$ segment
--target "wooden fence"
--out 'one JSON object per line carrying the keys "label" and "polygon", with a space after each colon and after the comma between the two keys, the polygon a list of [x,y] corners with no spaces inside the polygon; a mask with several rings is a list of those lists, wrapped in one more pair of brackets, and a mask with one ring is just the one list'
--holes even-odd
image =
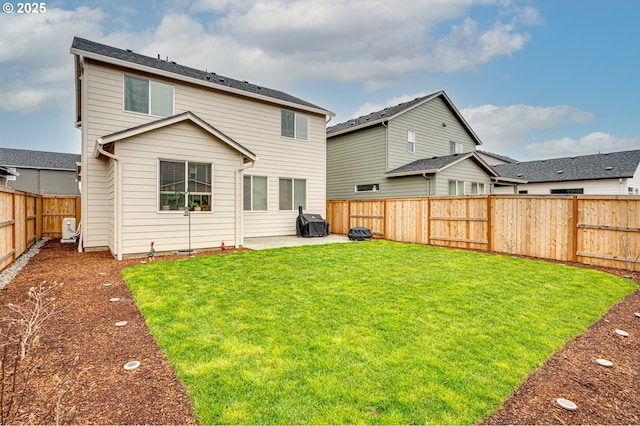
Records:
{"label": "wooden fence", "polygon": [[75,217],[78,224],[80,219],[80,196],[53,196],[28,193],[0,186],[0,271],[11,264],[41,238],[60,238],[62,234],[62,218],[67,217]]}
{"label": "wooden fence", "polygon": [[331,225],[331,233],[346,234],[351,227],[364,226],[370,229],[375,237],[389,240],[521,255],[633,270],[640,269],[640,196],[563,196],[481,195],[476,196],[327,201],[327,218]]}

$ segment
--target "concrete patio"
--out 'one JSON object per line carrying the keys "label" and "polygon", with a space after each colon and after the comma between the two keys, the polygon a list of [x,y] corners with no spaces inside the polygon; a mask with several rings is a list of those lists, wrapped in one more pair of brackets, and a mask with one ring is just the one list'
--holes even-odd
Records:
{"label": "concrete patio", "polygon": [[335,243],[344,243],[351,242],[346,235],[330,235],[323,237],[317,237],[303,238],[293,235],[289,236],[265,237],[244,238],[244,247],[255,250],[284,247],[288,247],[310,245],[317,245]]}

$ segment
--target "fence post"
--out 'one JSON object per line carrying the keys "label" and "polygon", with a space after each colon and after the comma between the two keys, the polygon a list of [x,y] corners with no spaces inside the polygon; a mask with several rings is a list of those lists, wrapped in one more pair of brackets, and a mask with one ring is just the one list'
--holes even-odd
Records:
{"label": "fence post", "polygon": [[579,213],[578,204],[578,196],[574,194],[573,198],[572,215],[572,225],[568,226],[572,243],[571,259],[572,263],[577,261],[578,241],[578,211]]}
{"label": "fence post", "polygon": [[492,216],[493,214],[491,206],[492,202],[491,194],[487,194],[487,239],[486,237],[487,243],[487,252],[493,252],[492,235],[492,221],[493,223]]}

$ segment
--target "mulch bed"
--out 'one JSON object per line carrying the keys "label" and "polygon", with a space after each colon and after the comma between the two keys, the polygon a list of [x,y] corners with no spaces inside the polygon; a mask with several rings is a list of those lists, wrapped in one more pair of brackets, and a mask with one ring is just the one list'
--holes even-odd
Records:
{"label": "mulch bed", "polygon": [[[21,410],[6,420],[17,423],[55,423],[58,412],[60,423],[101,424],[189,424],[197,421],[183,386],[149,331],[120,274],[121,268],[141,263],[141,258],[118,262],[107,252],[77,254],[76,245],[65,245],[50,240],[8,286],[0,292],[0,312],[4,318],[11,313],[5,305],[24,303],[29,288],[43,283],[64,283],[53,290],[57,306],[66,308],[47,320],[40,331],[40,340],[29,361],[32,369]],[[528,378],[499,411],[485,420],[483,424],[640,424],[640,319],[633,314],[640,311],[640,292],[636,291],[615,306],[584,333],[568,343]],[[577,403],[578,410],[569,411],[557,406],[556,398],[565,398]],[[640,273],[616,270],[606,271],[628,277],[640,283]],[[122,366],[134,359],[140,362],[139,368],[127,372]],[[594,363],[598,357],[614,362],[613,368],[602,367]],[[627,331],[631,336],[625,338],[614,333],[617,328]],[[185,256],[165,256],[155,260],[183,258]],[[117,321],[128,321],[125,327],[114,326]],[[216,254],[220,252],[202,252],[198,256]],[[112,297],[120,298],[119,302],[109,302]]]}

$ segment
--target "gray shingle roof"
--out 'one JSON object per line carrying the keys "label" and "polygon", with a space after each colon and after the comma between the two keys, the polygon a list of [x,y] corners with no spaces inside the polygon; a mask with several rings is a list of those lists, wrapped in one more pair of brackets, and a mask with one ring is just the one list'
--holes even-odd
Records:
{"label": "gray shingle roof", "polygon": [[501,176],[526,180],[530,183],[589,180],[620,178],[628,178],[633,176],[640,163],[640,150],[559,158],[495,165],[494,168]]}
{"label": "gray shingle roof", "polygon": [[0,165],[7,167],[34,168],[64,170],[76,170],[76,162],[81,162],[81,156],[78,154],[72,154],[52,152],[25,150],[21,149],[0,148]]}
{"label": "gray shingle roof", "polygon": [[433,98],[444,92],[441,91],[424,96],[416,98],[410,101],[399,104],[395,106],[391,106],[378,111],[373,112],[363,116],[328,127],[326,131],[329,134],[335,133],[352,128],[392,117],[404,111],[429,98]]}
{"label": "gray shingle roof", "polygon": [[88,40],[78,37],[74,37],[71,49],[90,53],[124,61],[134,64],[180,75],[200,80],[204,83],[211,83],[222,88],[227,87],[253,94],[267,97],[275,100],[287,102],[325,111],[331,115],[334,115],[330,111],[281,91],[276,90],[250,83],[246,81],[240,81],[211,72],[204,71],[181,65],[171,61],[146,56],[127,50],[120,49]]}
{"label": "gray shingle roof", "polygon": [[505,162],[510,163],[514,163],[518,161],[518,160],[512,158],[507,156],[490,152],[481,150],[476,150],[476,152],[499,159]]}
{"label": "gray shingle roof", "polygon": [[493,171],[475,152],[469,152],[467,153],[457,154],[420,159],[397,168],[387,172],[384,175],[388,177],[413,175],[425,173],[435,173],[453,164],[470,158],[480,164],[482,168],[486,170],[489,175],[493,176],[497,176],[497,172]]}

